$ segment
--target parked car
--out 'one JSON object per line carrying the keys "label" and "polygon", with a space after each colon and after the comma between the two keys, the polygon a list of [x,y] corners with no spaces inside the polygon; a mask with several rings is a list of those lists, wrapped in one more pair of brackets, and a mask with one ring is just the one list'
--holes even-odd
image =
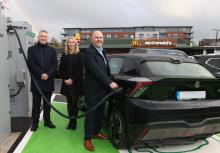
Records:
{"label": "parked car", "polygon": [[111,141],[116,148],[124,148],[127,144],[131,145],[135,143],[153,143],[184,140],[193,140],[208,137],[216,133],[220,132],[220,81],[194,59],[177,50],[165,50],[164,52],[160,50],[134,49],[128,54],[109,55],[109,62],[111,73],[115,81],[123,88],[123,92],[115,95],[108,103],[106,109],[106,120],[109,128]]}
{"label": "parked car", "polygon": [[[198,63],[196,59],[187,55],[183,52],[178,50],[160,49],[140,49],[132,49],[129,54],[123,54],[111,55],[108,57],[112,78],[123,88],[123,92],[115,95],[108,101],[105,110],[105,124],[109,128],[111,143],[117,148],[122,148],[138,143],[161,143],[176,142],[184,140],[194,140],[207,137],[220,132],[220,83],[218,79],[206,69]],[[78,106],[82,109],[85,109],[84,97],[82,95]]]}
{"label": "parked car", "polygon": [[57,65],[55,73],[55,78],[61,78],[60,74],[59,73],[59,67],[60,61],[62,54],[61,53],[57,53],[57,63],[58,67]]}
{"label": "parked car", "polygon": [[220,78],[220,54],[207,54],[205,55],[198,55],[194,56],[198,61],[198,62],[211,72],[215,77]]}

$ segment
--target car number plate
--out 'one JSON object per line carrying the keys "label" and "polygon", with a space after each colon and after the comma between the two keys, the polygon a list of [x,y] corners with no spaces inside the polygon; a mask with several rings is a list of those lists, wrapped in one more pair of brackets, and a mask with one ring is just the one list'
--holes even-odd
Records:
{"label": "car number plate", "polygon": [[177,100],[185,100],[200,99],[205,99],[206,97],[206,92],[204,91],[178,91],[177,90],[176,95]]}

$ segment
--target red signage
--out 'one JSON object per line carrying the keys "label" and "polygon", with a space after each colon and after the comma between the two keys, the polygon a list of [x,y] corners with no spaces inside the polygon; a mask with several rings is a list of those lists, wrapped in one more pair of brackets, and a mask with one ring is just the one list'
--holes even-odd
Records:
{"label": "red signage", "polygon": [[170,38],[150,38],[146,39],[142,39],[136,40],[137,39],[132,40],[131,47],[134,48],[141,48],[139,47],[144,48],[175,48],[176,46],[176,39]]}

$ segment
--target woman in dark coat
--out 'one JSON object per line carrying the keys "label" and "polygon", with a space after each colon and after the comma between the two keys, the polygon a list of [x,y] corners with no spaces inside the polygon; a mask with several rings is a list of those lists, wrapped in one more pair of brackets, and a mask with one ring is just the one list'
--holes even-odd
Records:
{"label": "woman in dark coat", "polygon": [[[78,44],[75,38],[73,37],[69,37],[66,42],[64,54],[62,56],[60,60],[59,71],[60,74],[62,78],[61,94],[65,95],[67,99],[67,105],[68,115],[71,116],[76,116],[78,115],[78,111],[77,104],[78,98],[81,91],[82,85],[82,62],[81,55],[79,49]],[[76,129],[77,121],[78,120],[74,120],[70,119],[68,124],[66,128],[68,129],[72,129],[72,130]]]}

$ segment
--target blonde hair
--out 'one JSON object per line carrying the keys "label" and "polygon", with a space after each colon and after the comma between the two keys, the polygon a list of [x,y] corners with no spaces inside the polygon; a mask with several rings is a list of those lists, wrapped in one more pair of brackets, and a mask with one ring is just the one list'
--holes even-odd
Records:
{"label": "blonde hair", "polygon": [[68,43],[70,39],[73,39],[75,42],[75,48],[73,52],[75,54],[79,53],[80,50],[79,49],[78,43],[77,42],[75,38],[76,37],[70,37],[66,40],[64,52],[66,56],[67,55],[69,54],[69,50]]}

